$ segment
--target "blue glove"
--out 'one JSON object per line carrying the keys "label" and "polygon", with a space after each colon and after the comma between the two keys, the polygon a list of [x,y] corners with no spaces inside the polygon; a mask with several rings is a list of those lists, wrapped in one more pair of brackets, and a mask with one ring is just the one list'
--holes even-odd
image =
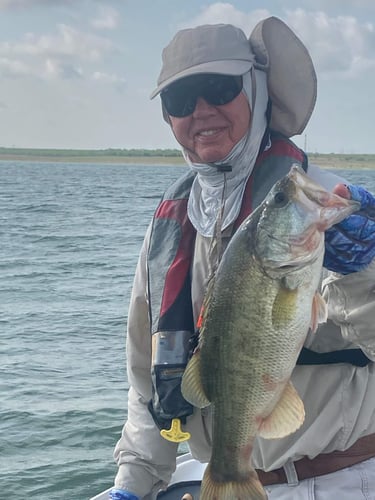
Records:
{"label": "blue glove", "polygon": [[360,210],[348,217],[338,224],[327,230],[325,234],[325,253],[323,266],[330,270],[343,274],[348,274],[362,270],[368,266],[375,256],[375,197],[365,189],[359,186],[351,185],[346,185],[349,191],[352,199],[361,203]]}
{"label": "blue glove", "polygon": [[110,491],[109,496],[110,500],[139,500],[139,497],[125,490],[115,488]]}

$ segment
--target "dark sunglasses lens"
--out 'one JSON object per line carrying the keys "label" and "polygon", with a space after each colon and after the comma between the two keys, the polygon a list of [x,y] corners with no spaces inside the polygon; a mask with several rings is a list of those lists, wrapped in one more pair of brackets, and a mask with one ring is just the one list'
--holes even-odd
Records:
{"label": "dark sunglasses lens", "polygon": [[230,102],[238,96],[242,89],[242,76],[237,77],[235,76],[220,75],[222,76],[214,77],[208,79],[206,88],[204,94],[202,95],[209,104],[216,105],[222,105],[226,104]]}
{"label": "dark sunglasses lens", "polygon": [[171,85],[161,93],[161,98],[164,106],[169,115],[176,117],[185,117],[193,113],[196,105],[197,97],[203,97],[210,105],[223,105],[228,103],[238,96],[242,89],[243,84],[241,76],[217,75],[197,75],[199,76],[188,77]]}
{"label": "dark sunglasses lens", "polygon": [[169,115],[176,117],[184,117],[192,114],[195,108],[196,104],[196,97],[192,91],[192,89],[185,85],[179,84],[175,84],[165,90],[161,94],[161,98],[164,106]]}

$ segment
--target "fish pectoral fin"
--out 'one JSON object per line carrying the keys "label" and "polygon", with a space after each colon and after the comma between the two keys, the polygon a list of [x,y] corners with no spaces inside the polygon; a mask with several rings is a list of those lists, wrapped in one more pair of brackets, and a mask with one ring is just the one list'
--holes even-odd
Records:
{"label": "fish pectoral fin", "polygon": [[272,324],[275,329],[284,328],[286,327],[295,319],[298,297],[298,289],[290,289],[284,286],[280,286],[277,294],[274,301],[272,309]]}
{"label": "fish pectoral fin", "polygon": [[192,357],[188,363],[182,378],[181,389],[182,394],[184,398],[194,406],[199,408],[203,408],[209,406],[210,402],[207,397],[204,391],[201,380],[199,367],[200,363],[200,354],[199,349]]}
{"label": "fish pectoral fin", "polygon": [[304,405],[296,390],[290,381],[289,381],[285,388],[283,393],[279,401],[269,416],[263,420],[258,433],[260,437],[267,439],[272,439],[281,438],[293,433],[303,424],[305,416]]}
{"label": "fish pectoral fin", "polygon": [[311,321],[310,327],[313,333],[317,330],[319,323],[324,323],[327,321],[328,313],[328,307],[326,302],[320,294],[317,291],[314,296],[312,304]]}

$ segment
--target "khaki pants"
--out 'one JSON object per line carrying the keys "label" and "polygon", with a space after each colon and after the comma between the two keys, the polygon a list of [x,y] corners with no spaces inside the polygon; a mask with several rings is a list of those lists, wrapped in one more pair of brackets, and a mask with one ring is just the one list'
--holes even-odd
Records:
{"label": "khaki pants", "polygon": [[287,484],[268,486],[265,487],[269,500],[375,500],[375,457],[366,461],[330,474],[314,478],[301,481],[298,485],[290,486]]}

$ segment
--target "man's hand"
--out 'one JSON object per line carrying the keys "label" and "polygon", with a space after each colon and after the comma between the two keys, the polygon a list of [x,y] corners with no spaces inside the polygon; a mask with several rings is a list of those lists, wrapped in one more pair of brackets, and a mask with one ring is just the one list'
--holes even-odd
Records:
{"label": "man's hand", "polygon": [[327,230],[325,234],[325,253],[323,266],[330,270],[343,274],[348,274],[362,270],[368,266],[375,256],[375,197],[368,191],[360,186],[339,184],[334,188],[333,192],[338,195],[348,199],[352,199],[361,203],[360,210],[345,219],[340,223]]}

